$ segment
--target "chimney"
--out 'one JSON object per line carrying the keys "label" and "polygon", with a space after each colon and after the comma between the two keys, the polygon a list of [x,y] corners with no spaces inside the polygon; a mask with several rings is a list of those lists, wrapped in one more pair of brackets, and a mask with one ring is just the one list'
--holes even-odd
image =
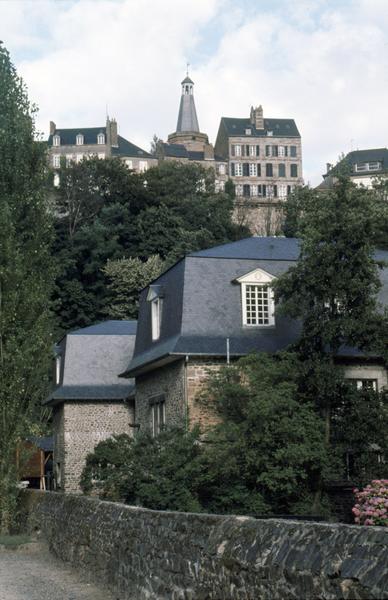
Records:
{"label": "chimney", "polygon": [[331,171],[332,165],[331,163],[326,163],[326,173],[329,173],[330,169]]}
{"label": "chimney", "polygon": [[113,118],[111,119],[110,120],[108,116],[106,124],[107,136],[107,145],[113,147],[118,147],[118,138],[117,123],[115,119]]}
{"label": "chimney", "polygon": [[257,130],[264,130],[264,128],[263,109],[261,105],[253,110],[254,116],[254,125]]}
{"label": "chimney", "polygon": [[49,129],[50,135],[54,135],[54,134],[56,130],[56,124],[52,121],[50,121]]}

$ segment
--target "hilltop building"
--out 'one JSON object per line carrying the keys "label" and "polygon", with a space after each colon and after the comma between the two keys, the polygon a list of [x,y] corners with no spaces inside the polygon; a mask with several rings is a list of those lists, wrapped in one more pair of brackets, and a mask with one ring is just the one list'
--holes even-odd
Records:
{"label": "hilltop building", "polygon": [[388,148],[375,149],[357,150],[349,153],[334,166],[327,162],[327,171],[323,176],[323,182],[315,189],[322,190],[331,189],[337,180],[339,172],[346,173],[357,186],[363,186],[370,189],[377,178],[384,178],[388,177]]}
{"label": "hilltop building", "polygon": [[236,217],[239,221],[244,218],[253,233],[261,235],[270,235],[276,233],[280,226],[282,218],[282,205],[296,186],[303,184],[302,169],[302,150],[301,137],[294,119],[264,118],[263,109],[260,105],[257,109],[252,107],[248,118],[237,118],[221,117],[215,147],[216,154],[228,163],[228,175],[235,185],[236,201]]}
{"label": "hilltop building", "polygon": [[157,164],[157,160],[148,153],[124,138],[118,134],[117,120],[108,118],[105,127],[80,128],[64,129],[58,128],[54,122],[50,121],[50,133],[48,141],[49,153],[49,164],[55,169],[59,169],[62,156],[66,159],[67,165],[71,162],[80,162],[83,158],[95,156],[101,159],[112,157],[118,157],[125,162],[129,169],[139,172],[144,172],[150,167]]}

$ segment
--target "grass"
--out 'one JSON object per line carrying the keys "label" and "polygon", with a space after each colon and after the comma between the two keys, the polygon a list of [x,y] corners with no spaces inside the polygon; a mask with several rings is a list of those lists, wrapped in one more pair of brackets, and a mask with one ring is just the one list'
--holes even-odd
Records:
{"label": "grass", "polygon": [[23,544],[29,543],[32,542],[32,538],[30,536],[24,535],[0,535],[0,546],[5,546],[11,548],[15,548]]}

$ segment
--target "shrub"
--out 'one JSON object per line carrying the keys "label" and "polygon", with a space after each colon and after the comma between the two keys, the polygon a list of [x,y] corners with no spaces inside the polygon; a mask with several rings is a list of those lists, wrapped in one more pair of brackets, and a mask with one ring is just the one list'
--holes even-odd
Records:
{"label": "shrub", "polygon": [[354,489],[357,502],[352,510],[355,517],[355,523],[362,525],[373,525],[388,526],[388,479],[378,479],[373,481],[362,490]]}

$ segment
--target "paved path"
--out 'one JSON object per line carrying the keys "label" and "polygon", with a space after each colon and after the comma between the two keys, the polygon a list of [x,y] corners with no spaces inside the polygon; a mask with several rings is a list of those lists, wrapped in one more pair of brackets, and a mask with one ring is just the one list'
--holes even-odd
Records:
{"label": "paved path", "polygon": [[35,543],[26,545],[16,550],[5,549],[0,546],[0,600],[117,600],[115,596],[102,588],[86,582],[82,576],[64,563],[53,558],[42,544]]}

